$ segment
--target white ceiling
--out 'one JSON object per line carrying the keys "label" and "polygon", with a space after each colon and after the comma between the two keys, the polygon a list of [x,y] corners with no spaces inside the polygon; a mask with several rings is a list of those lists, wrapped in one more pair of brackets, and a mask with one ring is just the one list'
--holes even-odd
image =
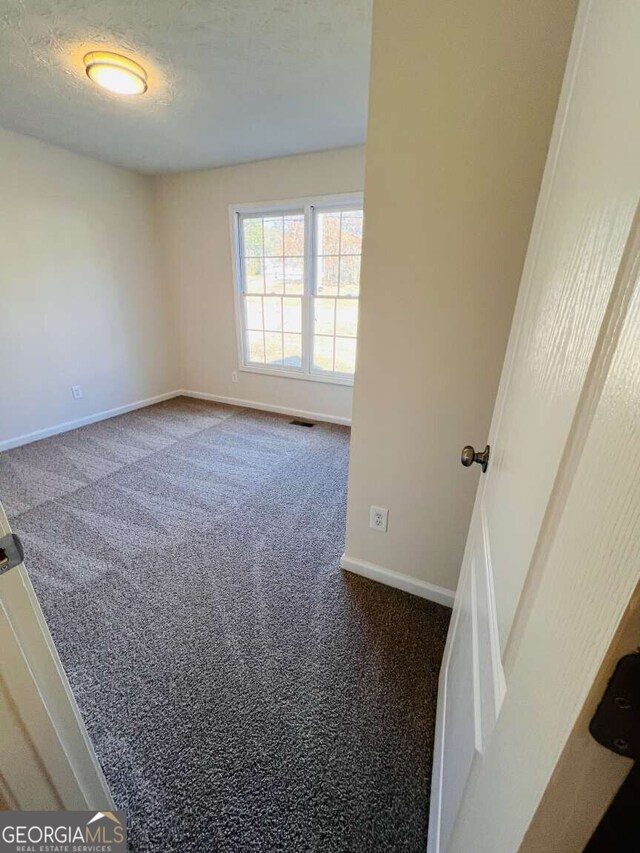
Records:
{"label": "white ceiling", "polygon": [[[151,174],[208,167],[363,143],[365,139],[372,0],[0,0],[0,125],[108,162]],[[149,72],[149,91],[141,97],[128,99],[104,93],[87,79],[82,61],[85,52],[95,48],[116,50],[140,61]]]}

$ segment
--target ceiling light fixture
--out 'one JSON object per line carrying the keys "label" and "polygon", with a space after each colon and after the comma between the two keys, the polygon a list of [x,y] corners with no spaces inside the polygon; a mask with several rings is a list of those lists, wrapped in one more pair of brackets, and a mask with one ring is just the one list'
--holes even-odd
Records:
{"label": "ceiling light fixture", "polygon": [[84,60],[87,76],[95,83],[111,92],[122,95],[139,95],[147,92],[147,73],[139,64],[124,56],[115,53],[103,51],[91,51],[84,56]]}

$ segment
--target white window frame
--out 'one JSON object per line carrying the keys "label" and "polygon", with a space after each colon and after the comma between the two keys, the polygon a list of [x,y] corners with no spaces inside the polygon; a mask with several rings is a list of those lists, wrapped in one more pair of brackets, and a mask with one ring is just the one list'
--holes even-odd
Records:
{"label": "white window frame", "polygon": [[[313,324],[313,314],[315,290],[315,234],[314,211],[363,209],[364,197],[362,191],[335,195],[305,197],[276,201],[229,205],[231,235],[236,333],[239,371],[325,383],[352,386],[355,378],[351,374],[314,372],[312,368]],[[305,233],[304,262],[304,290],[302,298],[302,366],[297,368],[255,364],[246,361],[246,321],[243,301],[242,260],[240,222],[243,215],[274,214],[279,215],[294,212],[303,212]]]}

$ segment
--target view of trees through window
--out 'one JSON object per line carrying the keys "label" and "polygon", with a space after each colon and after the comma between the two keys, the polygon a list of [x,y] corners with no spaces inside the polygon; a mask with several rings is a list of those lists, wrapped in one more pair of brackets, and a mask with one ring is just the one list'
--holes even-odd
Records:
{"label": "view of trees through window", "polygon": [[[276,213],[266,212],[243,214],[239,217],[240,287],[244,360],[247,365],[303,372],[318,376],[352,377],[355,370],[363,217],[362,206],[317,207],[309,205],[299,210]],[[311,230],[312,239],[306,243],[306,228]]]}

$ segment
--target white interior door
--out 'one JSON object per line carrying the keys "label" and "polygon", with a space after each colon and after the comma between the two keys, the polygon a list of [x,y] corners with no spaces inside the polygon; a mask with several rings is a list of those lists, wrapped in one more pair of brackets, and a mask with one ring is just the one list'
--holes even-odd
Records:
{"label": "white interior door", "polygon": [[[0,574],[0,796],[7,808],[23,810],[114,810],[114,804],[84,726],[26,570],[23,564]],[[11,532],[4,510],[0,503],[0,538]]]}
{"label": "white interior door", "polygon": [[[429,835],[430,853],[446,851],[473,761],[482,760],[508,688],[508,661],[519,601],[533,561],[545,558],[539,551],[542,530],[554,521],[555,482],[583,447],[581,405],[601,393],[601,374],[616,345],[616,317],[640,241],[635,216],[640,196],[640,119],[636,94],[640,77],[640,4],[635,0],[584,0],[580,6],[489,438],[491,451],[487,474],[481,474],[441,673]],[[473,437],[484,447],[484,436]]]}

